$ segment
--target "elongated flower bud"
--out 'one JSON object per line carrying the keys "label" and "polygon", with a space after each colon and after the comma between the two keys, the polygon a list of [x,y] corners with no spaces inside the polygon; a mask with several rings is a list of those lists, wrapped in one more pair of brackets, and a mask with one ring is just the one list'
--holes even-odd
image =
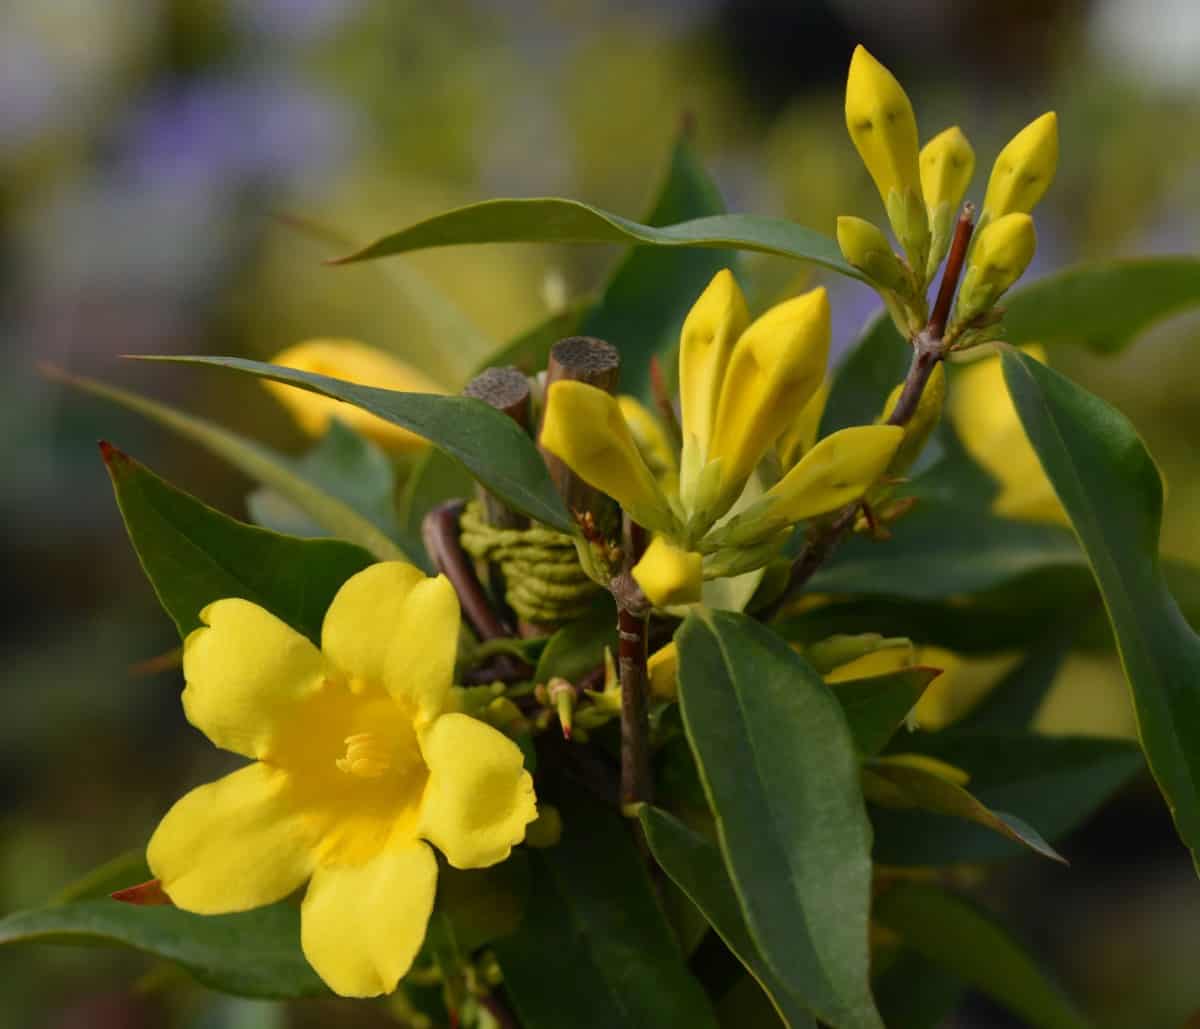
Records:
{"label": "elongated flower bud", "polygon": [[920,274],[924,271],[929,243],[929,229],[921,196],[918,162],[918,138],[916,122],[911,102],[895,77],[861,45],[855,49],[850,66],[846,89],[845,112],[848,131],[879,192],[893,229],[909,257],[912,267]]}
{"label": "elongated flower bud", "polygon": [[948,251],[954,232],[957,212],[973,176],[975,167],[975,154],[968,140],[959,128],[956,126],[945,130],[929,141],[921,151],[919,157],[921,186],[931,233],[930,252],[926,268],[926,280],[931,279]]}
{"label": "elongated flower bud", "polygon": [[670,531],[674,524],[667,502],[654,477],[639,452],[616,399],[605,391],[581,382],[562,380],[549,387],[540,441],[541,445],[563,461],[584,481],[612,497],[640,524],[656,531]]}
{"label": "elongated flower bud", "polygon": [[797,410],[806,404],[818,387],[825,372],[830,341],[830,311],[826,290],[819,288],[769,309],[742,334],[736,345],[724,379],[709,457],[721,460],[720,485],[710,513],[714,520],[726,511],[737,498],[759,460],[785,430]]}
{"label": "elongated flower bud", "polygon": [[831,512],[861,497],[886,471],[904,437],[904,430],[897,425],[854,426],[833,433],[822,440],[778,483],[746,511],[733,519],[716,534],[722,545],[745,545],[762,539],[791,524]]}
{"label": "elongated flower bud", "polygon": [[1020,212],[1008,214],[991,222],[979,235],[971,252],[968,265],[956,303],[954,321],[956,326],[965,325],[988,310],[1022,275],[1036,251],[1036,233],[1031,215]]}
{"label": "elongated flower bud", "polygon": [[702,556],[677,547],[661,536],[655,536],[645,553],[632,570],[632,576],[642,591],[657,609],[700,602],[702,581]]}
{"label": "elongated flower bud", "polygon": [[777,442],[776,447],[782,469],[786,471],[795,465],[815,444],[831,387],[831,380],[827,376],[816,391]]}
{"label": "elongated flower bud", "polygon": [[837,242],[847,262],[865,274],[880,287],[899,293],[909,293],[908,279],[904,268],[892,249],[888,239],[879,228],[867,220],[850,216],[840,216],[837,220]]}
{"label": "elongated flower bud", "polygon": [[[893,476],[903,474],[917,459],[941,417],[945,401],[946,387],[946,377],[943,363],[939,362],[931,373],[918,403],[916,411],[904,427],[904,438],[885,472]],[[885,405],[880,421],[886,422],[895,408],[903,389],[904,383],[900,383],[894,388]]]}
{"label": "elongated flower bud", "polygon": [[1057,114],[1049,111],[1022,129],[1002,150],[995,161],[988,184],[979,224],[980,229],[1010,213],[1030,213],[1053,182],[1057,166],[1059,150]]}

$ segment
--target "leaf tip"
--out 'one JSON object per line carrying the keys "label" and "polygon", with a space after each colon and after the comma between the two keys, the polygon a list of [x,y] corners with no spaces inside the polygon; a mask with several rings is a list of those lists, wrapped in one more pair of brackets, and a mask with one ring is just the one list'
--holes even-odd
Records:
{"label": "leaf tip", "polygon": [[98,441],[98,445],[102,459],[111,472],[117,468],[129,464],[132,459],[109,441],[102,439]]}

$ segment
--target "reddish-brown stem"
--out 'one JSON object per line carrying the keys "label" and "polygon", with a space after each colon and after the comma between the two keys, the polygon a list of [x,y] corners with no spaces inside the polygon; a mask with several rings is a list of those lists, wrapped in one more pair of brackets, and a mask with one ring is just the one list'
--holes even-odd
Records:
{"label": "reddish-brown stem", "polygon": [[426,548],[438,571],[445,575],[455,589],[463,611],[480,640],[484,641],[513,636],[493,609],[476,574],[471,560],[462,548],[459,537],[459,521],[465,502],[459,499],[444,502],[431,510],[422,521],[422,535]]}
{"label": "reddish-brown stem", "polygon": [[929,336],[940,341],[944,335],[954,295],[959,282],[974,227],[975,206],[968,202],[959,217],[932,312],[927,324],[926,331]]}
{"label": "reddish-brown stem", "polygon": [[614,595],[618,604],[618,665],[621,693],[621,804],[625,811],[635,804],[652,800],[652,783],[650,768],[647,684],[647,642],[648,606],[632,579],[631,570],[644,552],[648,541],[646,530],[628,520],[625,567],[614,586]]}

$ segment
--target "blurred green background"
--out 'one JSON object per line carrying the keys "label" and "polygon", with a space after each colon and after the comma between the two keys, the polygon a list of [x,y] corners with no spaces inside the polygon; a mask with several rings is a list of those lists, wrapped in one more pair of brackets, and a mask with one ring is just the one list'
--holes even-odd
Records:
{"label": "blurred green background", "polygon": [[[785,215],[830,235],[838,212],[879,219],[878,201],[844,131],[840,98],[850,50],[860,40],[897,73],[913,97],[924,137],[960,123],[979,153],[978,193],[994,154],[1013,132],[1047,108],[1059,111],[1063,154],[1057,181],[1038,213],[1040,248],[1033,276],[1086,257],[1196,251],[1200,226],[1200,7],[1191,0],[623,0],[38,0],[13,0],[0,8],[0,335],[6,355],[0,410],[8,467],[0,511],[8,601],[2,635],[4,717],[0,721],[0,912],[41,904],[68,880],[144,840],[174,797],[221,771],[220,758],[180,717],[177,674],[136,667],[177,643],[125,539],[94,442],[104,436],[220,508],[242,516],[247,484],[205,454],[134,417],[45,381],[39,362],[135,386],[285,447],[298,444],[281,411],[255,384],[198,370],[122,365],[123,352],[212,352],[265,357],[306,336],[352,336],[395,350],[455,390],[461,386],[439,354],[454,346],[405,303],[379,266],[324,268],[326,251],[280,224],[277,213],[304,213],[366,238],[450,206],[494,195],[570,195],[634,217],[645,211],[673,136],[686,119],[732,210]],[[995,894],[1104,1027],[1173,1028],[1200,1007],[1200,887],[1148,780],[1123,795],[1065,845],[1073,869],[1019,867],[998,880]],[[0,950],[0,1026],[230,1028],[394,1024],[383,1005],[279,1006],[233,1000],[177,985],[134,954],[44,947]],[[1163,544],[1169,553],[1200,562],[1200,323],[1164,324],[1115,360],[1054,351],[1051,361],[1124,410],[1141,430],[1171,483]],[[607,248],[509,247],[438,250],[411,260],[499,342],[594,286],[617,255]],[[1073,660],[1046,713],[1047,726],[1129,735],[1133,724],[1118,668],[1103,657]],[[835,350],[846,346],[876,305],[858,284],[834,282]],[[804,282],[796,264],[750,260],[764,302]],[[956,1017],[961,1028],[1016,1025],[975,998]]]}

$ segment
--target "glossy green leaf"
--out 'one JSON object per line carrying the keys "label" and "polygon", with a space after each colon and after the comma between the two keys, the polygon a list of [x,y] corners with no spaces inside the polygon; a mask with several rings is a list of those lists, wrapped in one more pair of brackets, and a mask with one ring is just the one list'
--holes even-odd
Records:
{"label": "glossy green leaf", "polygon": [[753,938],[770,969],[820,1018],[841,1029],[882,1029],[868,986],[867,918],[871,878],[870,833],[858,780],[858,758],[840,706],[816,672],[773,632],[745,616],[720,611],[690,615],[678,632],[680,701],[684,724],[718,828],[721,850]]}
{"label": "glossy green leaf", "polygon": [[1153,324],[1172,315],[1200,305],[1200,258],[1180,256],[1162,257],[1112,260],[1078,265],[1015,290],[1003,300],[1005,336],[1013,343],[1070,341],[1082,343],[1099,353],[1120,351]]}
{"label": "glossy green leaf", "polygon": [[793,1029],[816,1029],[812,1017],[801,1000],[790,993],[787,987],[762,959],[745,923],[733,885],[729,879],[717,845],[689,828],[671,814],[646,804],[639,810],[639,817],[649,846],[654,858],[671,879],[700,910],[727,945],[768,994],[785,1024]]}
{"label": "glossy green leaf", "polygon": [[517,933],[495,941],[494,948],[505,977],[505,986],[524,1029],[612,1029],[616,1026],[681,1026],[716,1029],[716,1021],[700,983],[690,975],[670,928],[656,900],[643,863],[622,819],[614,812],[580,796],[562,797],[539,788],[539,799],[559,805],[565,826],[559,845],[531,852],[531,890],[523,923]]}
{"label": "glossy green leaf", "polygon": [[[398,507],[398,518],[403,536],[422,541],[422,526],[424,518],[432,509],[445,501],[458,498],[469,499],[474,495],[474,480],[462,464],[437,448],[431,447],[416,463],[404,485]],[[419,549],[420,562],[430,574],[435,570],[422,542]]]}
{"label": "glossy green leaf", "polygon": [[822,437],[847,427],[873,424],[879,417],[891,390],[906,377],[911,359],[911,346],[900,336],[887,313],[881,313],[868,322],[858,340],[847,352],[833,373],[830,391],[822,417],[819,432]]}
{"label": "glossy green leaf", "polygon": [[1157,468],[1129,421],[1121,413],[1059,374],[1014,350],[1002,354],[1004,376],[1022,423],[1083,545],[1105,602],[1138,717],[1139,734],[1152,771],[1172,811],[1177,830],[1200,869],[1200,640],[1182,615],[1163,578],[1157,554],[1164,492]]}
{"label": "glossy green leaf", "polygon": [[[1076,736],[1045,736],[1024,732],[984,733],[950,729],[935,733],[911,733],[896,743],[896,748],[942,760],[969,773],[971,793],[988,808],[1012,813],[1037,827],[1044,838],[1054,845],[1093,815],[1108,798],[1144,767],[1138,747],[1124,740]],[[875,860],[888,865],[930,865],[986,862],[1018,857],[1024,850],[1016,844],[972,823],[917,811],[892,811],[874,809]]]}
{"label": "glossy green leaf", "polygon": [[387,235],[341,259],[338,263],[364,261],[427,248],[455,245],[510,242],[643,244],[659,247],[691,247],[755,251],[810,262],[855,279],[863,276],[844,261],[834,240],[785,219],[743,214],[720,214],[658,227],[639,223],[574,200],[555,198],[506,198],[480,202],[446,212]]}
{"label": "glossy green leaf", "polygon": [[976,823],[1017,843],[1040,855],[1066,864],[1065,860],[1046,842],[1035,828],[1016,816],[992,810],[982,803],[965,788],[927,768],[908,763],[905,755],[901,754],[888,758],[881,758],[867,763],[863,771],[865,793],[869,801],[881,806],[897,810],[919,809],[937,815],[961,819]]}
{"label": "glossy green leaf", "polygon": [[[291,503],[331,535],[358,544],[382,561],[409,557],[396,542],[397,529],[380,482],[385,475],[390,483],[390,464],[385,471],[378,462],[388,459],[348,430],[336,425],[309,458],[292,459],[240,436],[211,421],[191,415],[132,392],[83,377],[71,376],[52,368],[45,371],[56,380],[136,412],[198,444]],[[333,462],[346,466],[341,474],[334,474]]]}
{"label": "glossy green leaf", "polygon": [[357,546],[337,540],[308,540],[285,536],[233,520],[174,487],[114,447],[102,443],[102,451],[130,539],[162,605],[183,637],[200,625],[199,611],[218,598],[239,597],[259,604],[314,641],[319,641],[322,619],[337,590],[352,575],[374,562],[371,555]]}
{"label": "glossy green leaf", "polygon": [[109,897],[116,890],[147,881],[153,877],[146,862],[144,850],[139,849],[126,852],[97,867],[61,889],[52,899],[52,903],[59,904]]}
{"label": "glossy green leaf", "polygon": [[11,914],[0,920],[0,944],[45,943],[124,945],[181,965],[205,985],[224,992],[253,997],[282,998],[329,994],[301,954],[299,907],[283,903],[236,914],[211,916],[195,915],[171,906],[134,906],[105,898],[81,901]]}
{"label": "glossy green leaf", "polygon": [[[664,357],[678,345],[680,329],[692,305],[718,271],[735,266],[737,255],[733,251],[693,249],[679,251],[644,245],[633,248],[618,266],[584,320],[581,332],[610,341],[622,352],[620,392],[643,396],[648,391],[650,359],[654,356]],[[673,146],[668,171],[645,223],[652,226],[663,226],[701,217],[726,213],[724,202],[716,186],[706,172],[685,134]]]}
{"label": "glossy green leaf", "polygon": [[364,386],[315,374],[233,357],[168,356],[144,358],[218,367],[303,388],[318,394],[343,400],[424,437],[464,465],[483,484],[517,510],[553,528],[570,532],[572,524],[533,441],[512,419],[479,400],[465,397],[398,392]]}
{"label": "glossy green leaf", "polygon": [[1034,1029],[1087,1029],[1089,1022],[1027,952],[992,916],[964,899],[929,885],[905,883],[893,886],[876,902],[875,919],[901,936],[907,945],[1029,1022]]}
{"label": "glossy green leaf", "polygon": [[873,756],[884,748],[919,700],[928,686],[940,673],[940,669],[916,666],[888,674],[838,682],[830,685],[833,695],[841,705],[857,751],[863,756]]}

